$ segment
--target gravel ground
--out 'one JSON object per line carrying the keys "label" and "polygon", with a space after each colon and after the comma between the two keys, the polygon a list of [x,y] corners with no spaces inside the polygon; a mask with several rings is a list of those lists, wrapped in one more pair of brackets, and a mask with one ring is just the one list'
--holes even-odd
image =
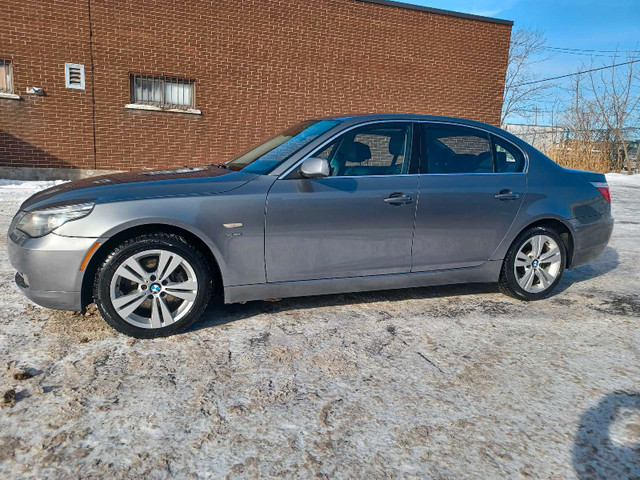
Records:
{"label": "gravel ground", "polygon": [[[13,272],[7,260],[4,234],[0,240],[0,397],[0,478],[255,478],[259,477],[404,478],[640,478],[640,243],[640,177],[610,175],[616,227],[609,247],[598,261],[567,272],[556,295],[542,302],[524,303],[502,296],[493,285],[441,287],[260,302],[209,309],[197,328],[174,338],[138,341],[114,334],[93,310],[86,315],[45,310],[30,304],[13,286]],[[21,201],[45,184],[0,181],[0,228],[4,231]]]}

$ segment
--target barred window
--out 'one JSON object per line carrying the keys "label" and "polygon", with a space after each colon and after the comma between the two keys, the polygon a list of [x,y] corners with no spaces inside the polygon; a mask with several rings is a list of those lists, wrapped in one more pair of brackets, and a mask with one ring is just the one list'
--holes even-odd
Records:
{"label": "barred window", "polygon": [[195,108],[195,80],[181,78],[150,75],[144,75],[130,74],[131,102],[135,104],[149,105],[164,108],[188,109]]}
{"label": "barred window", "polygon": [[9,60],[0,59],[0,93],[13,93],[13,82],[11,61]]}

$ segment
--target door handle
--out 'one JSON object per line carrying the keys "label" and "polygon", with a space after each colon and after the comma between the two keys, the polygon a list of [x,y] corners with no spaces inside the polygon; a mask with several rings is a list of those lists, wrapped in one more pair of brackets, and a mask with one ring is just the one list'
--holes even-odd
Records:
{"label": "door handle", "polygon": [[498,194],[495,195],[495,198],[501,200],[513,200],[518,199],[520,195],[516,193],[514,193],[510,190],[506,189],[505,190],[501,190]]}
{"label": "door handle", "polygon": [[392,193],[389,197],[384,199],[384,202],[393,205],[409,204],[413,202],[413,197],[409,196],[402,193]]}

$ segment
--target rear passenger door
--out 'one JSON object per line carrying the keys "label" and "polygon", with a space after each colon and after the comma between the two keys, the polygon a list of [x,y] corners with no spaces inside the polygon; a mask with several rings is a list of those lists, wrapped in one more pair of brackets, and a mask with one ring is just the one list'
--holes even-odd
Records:
{"label": "rear passenger door", "polygon": [[479,129],[459,125],[422,123],[419,182],[420,200],[417,208],[415,234],[412,256],[412,272],[456,268],[480,265],[488,260],[506,235],[519,209],[526,191],[525,157],[518,148],[506,141]]}

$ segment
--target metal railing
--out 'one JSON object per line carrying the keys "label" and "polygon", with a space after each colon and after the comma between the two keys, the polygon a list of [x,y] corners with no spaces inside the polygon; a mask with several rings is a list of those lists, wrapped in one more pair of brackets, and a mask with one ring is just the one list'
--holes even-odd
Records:
{"label": "metal railing", "polygon": [[184,109],[195,108],[195,80],[176,77],[135,74],[130,74],[131,103],[157,106],[163,108],[169,108]]}

